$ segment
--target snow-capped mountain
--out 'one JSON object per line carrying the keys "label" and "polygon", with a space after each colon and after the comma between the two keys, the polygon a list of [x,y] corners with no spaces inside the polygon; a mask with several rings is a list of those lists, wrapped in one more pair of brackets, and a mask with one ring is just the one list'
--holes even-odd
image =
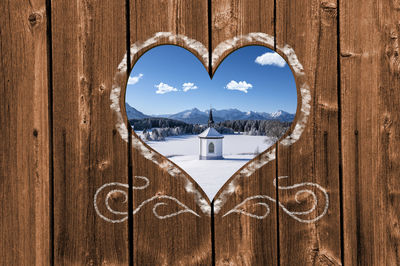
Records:
{"label": "snow-capped mountain", "polygon": [[126,104],[126,110],[128,118],[129,119],[142,119],[150,117],[151,116],[146,115],[132,107],[127,103]]}
{"label": "snow-capped mountain", "polygon": [[[183,121],[187,123],[194,124],[206,124],[208,121],[208,112],[202,111],[196,108],[192,108],[194,109],[187,110],[171,115],[167,116],[167,118]],[[218,118],[217,114],[213,114],[214,120],[215,122],[223,121],[223,119]]]}
{"label": "snow-capped mountain", "polygon": [[295,114],[293,114],[280,110],[277,111],[270,114],[270,115],[272,119],[277,119],[284,122],[290,122],[294,120]]}
{"label": "snow-capped mountain", "polygon": [[248,113],[247,111],[242,119],[253,120],[267,120],[271,119],[268,113],[257,112],[253,111],[249,111]]}
{"label": "snow-capped mountain", "polygon": [[[213,113],[213,117],[219,117],[223,120],[238,120],[243,119],[243,113],[245,112],[239,111],[241,110],[230,108],[232,109],[224,109],[220,110],[212,109]],[[209,111],[207,109],[206,113],[208,117],[208,115]]]}
{"label": "snow-capped mountain", "polygon": [[[229,120],[278,120],[282,122],[290,122],[294,120],[295,115],[281,110],[271,113],[250,111],[246,112],[241,111],[237,109],[232,108],[230,109],[222,109],[220,110],[212,109],[213,113],[213,118],[215,122],[219,122]],[[128,104],[126,104],[127,114],[129,119],[140,119],[152,117],[160,117],[172,119],[181,121],[192,124],[207,124],[209,115],[209,110],[202,111],[197,108],[182,111],[174,114],[148,115],[144,114],[132,107]]]}

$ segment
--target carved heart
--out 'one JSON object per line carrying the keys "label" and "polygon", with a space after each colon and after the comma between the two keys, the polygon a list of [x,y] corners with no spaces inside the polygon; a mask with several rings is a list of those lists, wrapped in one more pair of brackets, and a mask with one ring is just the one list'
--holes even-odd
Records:
{"label": "carved heart", "polygon": [[[233,174],[250,160],[274,144],[289,128],[294,116],[285,110],[294,113],[297,104],[296,89],[292,73],[282,57],[268,48],[259,46],[248,46],[235,51],[225,60],[211,80],[198,60],[194,59],[192,54],[182,47],[164,45],[155,47],[142,56],[135,64],[129,79],[126,94],[126,110],[130,123],[139,137],[153,149],[163,155],[181,168],[197,182],[210,198],[214,197],[218,190]],[[282,108],[286,111],[275,112],[278,108]],[[210,112],[209,105],[214,107]]]}
{"label": "carved heart", "polygon": [[[289,131],[278,141],[282,145],[291,145],[299,139],[306,125],[310,111],[311,96],[302,65],[300,64],[294,51],[290,46],[286,45],[282,47],[277,46],[277,51],[285,57],[295,76],[298,90],[298,106],[295,119]],[[184,204],[180,200],[168,195],[156,195],[140,203],[134,210],[134,214],[138,213],[143,206],[154,201],[153,214],[160,219],[164,219],[184,213],[189,213],[196,216],[209,215],[211,211],[210,202],[202,191],[198,190],[194,180],[187,178],[185,188],[186,192],[195,194],[196,202],[204,214],[197,213]],[[285,187],[279,185],[277,189],[302,189],[295,194],[297,202],[299,195],[305,193],[311,195],[314,200],[314,204],[310,210],[301,212],[289,211],[282,203],[278,203],[285,213],[300,222],[313,222],[321,218],[327,211],[329,200],[325,189],[314,183],[307,182]],[[240,179],[251,176],[256,170],[275,159],[275,147],[273,146],[257,156],[257,158],[250,161],[233,175],[218,192],[214,199],[214,213],[218,213],[226,201],[229,195],[233,194]],[[93,200],[97,214],[107,221],[112,223],[121,222],[127,219],[127,212],[114,210],[110,200],[115,193],[121,193],[126,201],[128,184],[114,183],[105,184],[97,190]],[[198,56],[207,67],[209,51],[201,43],[183,36],[161,31],[145,42],[136,43],[131,46],[131,54],[132,58],[166,39],[172,44],[178,43]],[[111,109],[115,112],[117,119],[116,128],[122,139],[128,143],[128,130],[126,122],[126,115],[122,114],[124,99],[121,99],[121,90],[126,84],[127,61],[126,55],[118,68],[110,98],[112,102]],[[239,36],[219,44],[213,51],[211,64],[213,68],[220,63],[222,58],[235,48],[252,44],[258,44],[273,48],[274,42],[272,37],[263,33],[251,33],[244,36]],[[159,160],[160,155],[133,134],[132,139],[132,146],[141,153],[144,158],[153,162],[173,176],[183,177],[183,170],[167,159]],[[255,203],[265,208],[265,213],[259,216],[243,210],[243,205],[255,200],[267,200],[275,203],[275,199],[267,195],[251,195],[231,210],[223,214],[223,216],[238,213],[259,219],[265,218],[270,211],[266,202]],[[312,219],[303,219],[302,216],[314,211],[318,202],[315,192],[305,187],[318,189],[325,198],[325,208],[319,216]],[[104,194],[106,207],[109,212],[115,215],[123,216],[122,218],[114,219],[107,218],[98,208],[98,198],[100,194]],[[167,201],[176,204],[179,210],[168,214],[162,214],[158,212],[159,207],[168,204]],[[133,186],[134,191],[145,189],[149,184],[149,178],[137,176],[134,178],[143,181],[140,186]],[[272,185],[276,185],[275,181],[271,180]],[[162,202],[154,203],[161,198]]]}

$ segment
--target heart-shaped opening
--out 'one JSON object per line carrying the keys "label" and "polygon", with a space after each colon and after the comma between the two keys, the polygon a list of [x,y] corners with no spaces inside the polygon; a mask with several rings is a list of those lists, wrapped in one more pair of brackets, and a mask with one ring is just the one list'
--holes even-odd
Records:
{"label": "heart-shaped opening", "polygon": [[297,93],[295,80],[292,71],[284,59],[277,53],[263,46],[247,46],[234,51],[224,59],[212,79],[200,61],[190,52],[182,47],[171,45],[161,45],[153,48],[143,54],[135,64],[129,78],[126,93],[126,113],[137,137],[188,173],[203,189],[211,200],[221,187],[237,170],[278,141],[290,127],[294,119],[297,106]]}

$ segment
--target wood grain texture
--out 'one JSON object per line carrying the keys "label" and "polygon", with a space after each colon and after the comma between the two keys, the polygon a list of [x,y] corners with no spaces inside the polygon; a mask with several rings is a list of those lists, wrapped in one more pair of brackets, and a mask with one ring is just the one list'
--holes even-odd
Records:
{"label": "wood grain texture", "polygon": [[46,29],[46,8],[44,0],[26,1],[0,1],[0,9],[2,14],[0,18],[0,143],[0,197],[1,204],[0,225],[0,264],[5,265],[50,265],[50,207],[49,184],[49,127],[48,104],[48,53]]}
{"label": "wood grain texture", "polygon": [[[280,264],[285,265],[341,265],[340,225],[339,155],[337,76],[337,11],[336,1],[322,1],[318,0],[296,1],[277,0],[276,37],[278,47],[289,45],[294,49],[299,60],[304,68],[305,78],[310,88],[311,100],[311,108],[306,127],[299,140],[291,146],[279,145],[278,160],[278,176],[289,176],[278,181],[279,186],[287,186],[305,182],[315,183],[325,188],[329,196],[329,206],[327,214],[317,221],[312,223],[304,223],[297,221],[282,211],[279,212]],[[290,211],[303,211],[309,209],[312,205],[313,200],[310,193],[302,193],[295,197],[296,190],[279,190],[279,201],[285,204]],[[317,208],[311,214],[302,216],[303,219],[312,219],[323,213],[326,201],[322,194],[314,187],[307,186],[303,188],[313,190],[318,198]],[[301,78],[297,75],[297,81]]]}
{"label": "wood grain texture", "polygon": [[[208,0],[130,0],[130,10],[126,10],[126,0],[101,1],[93,0],[51,1],[52,69],[48,69],[50,57],[45,0],[12,0],[0,2],[0,108],[0,265],[128,265],[131,259],[135,265],[260,265],[400,265],[400,196],[400,125],[399,0],[362,1],[310,0],[212,0],[210,6]],[[306,80],[311,89],[312,105],[306,128],[299,140],[291,146],[276,144],[277,157],[247,177],[228,181],[216,196],[214,203],[226,188],[232,191],[213,218],[200,207],[210,206],[210,202],[202,191],[187,174],[174,172],[178,167],[167,167],[168,161],[157,152],[145,158],[142,148],[130,148],[116,127],[118,118],[111,109],[110,93],[115,83],[125,86],[128,73],[116,71],[127,50],[127,26],[130,34],[130,43],[142,44],[159,32],[170,32],[132,55],[132,66],[146,50],[161,44],[175,44],[185,47],[201,60],[207,70],[213,75],[224,58],[232,51],[244,45],[261,44],[244,38],[225,50],[210,68],[205,55],[185,44],[185,36],[215,50],[221,42],[253,32],[265,33],[275,38],[279,54],[286,43],[292,47],[304,69],[305,76],[295,74],[297,85]],[[296,220],[271,200],[254,198],[241,205],[239,209],[255,215],[263,215],[268,206],[270,212],[264,220],[236,213],[225,214],[253,195],[266,195],[278,200],[291,211],[303,211],[312,206],[312,198],[305,193],[294,195],[298,190],[289,191],[275,188],[272,181],[279,176],[289,176],[277,182],[281,187],[310,181],[320,185],[329,193],[329,209],[325,216],[313,223],[303,223]],[[114,224],[100,217],[94,207],[94,196],[100,187],[111,182],[127,184],[130,173],[133,177],[133,188],[143,186],[143,177],[150,179],[147,189],[133,189],[133,208],[138,210],[133,216],[133,235],[129,235],[129,225],[126,214],[115,215],[107,211],[106,197],[112,186],[101,192],[97,202],[100,212],[111,220],[126,219]],[[120,192],[110,193],[110,207],[123,213],[128,211],[127,197]],[[314,212],[301,218],[310,219],[323,213],[324,197],[316,187],[305,187],[316,193],[320,203]],[[185,209],[174,200],[160,197],[166,195],[172,197],[200,216],[187,212],[169,217],[160,217]],[[343,168],[342,185],[343,233],[340,221],[340,162]],[[52,261],[51,220],[52,203],[54,206],[54,262]],[[54,158],[54,201],[51,201],[51,162]],[[124,86],[119,103],[124,114]],[[54,142],[54,157],[50,159],[51,137]],[[132,155],[132,174],[128,171],[130,151]],[[48,110],[53,110],[53,129],[49,128],[51,116]],[[197,195],[189,191],[198,191],[205,200],[201,203]],[[53,89],[53,98],[49,100],[49,83]],[[126,12],[130,13],[130,21],[126,21]],[[159,197],[147,203],[140,205],[153,197]],[[132,239],[133,253],[128,249]],[[274,1],[277,15],[274,19]]]}
{"label": "wood grain texture", "polygon": [[[268,34],[273,37],[274,35],[274,0],[211,0],[211,15],[212,25],[211,29],[212,41],[212,48],[213,50],[223,41],[242,35],[254,32],[260,32]],[[235,49],[227,50],[214,64],[212,67],[212,73],[214,73],[224,58],[230,53],[238,47],[242,46],[246,41],[240,41]],[[250,45],[247,41],[245,45]],[[255,42],[252,44],[261,44]]]}
{"label": "wood grain texture", "polygon": [[215,259],[216,265],[277,265],[277,239],[276,212],[275,203],[266,199],[260,200],[256,198],[247,201],[239,208],[252,214],[261,216],[264,215],[266,210],[264,206],[258,205],[260,202],[269,205],[270,212],[265,219],[258,219],[237,213],[232,213],[224,216],[237,205],[242,203],[249,197],[257,195],[266,195],[276,199],[276,193],[275,188],[272,183],[275,176],[275,161],[272,161],[248,177],[244,177],[237,183],[233,194],[228,197],[227,201],[222,207],[220,211],[214,215],[215,233]]}
{"label": "wood grain texture", "polygon": [[[149,180],[149,187],[143,190],[134,190],[133,197],[133,209],[139,208],[140,204],[153,197],[166,195],[175,198],[201,217],[196,216],[191,213],[183,213],[164,219],[158,219],[153,212],[158,204],[163,203],[168,204],[157,207],[156,211],[160,215],[167,215],[183,209],[171,200],[159,198],[143,206],[138,213],[133,216],[133,247],[134,265],[212,265],[211,220],[210,213],[204,213],[199,206],[200,203],[196,195],[189,190],[199,191],[204,200],[203,204],[211,211],[210,203],[205,194],[191,178],[184,172],[177,174],[166,158],[154,152],[145,157],[140,147],[136,146],[132,150],[133,176],[146,176]],[[153,47],[162,44],[174,44],[185,47],[201,60],[207,72],[208,64],[201,58],[208,57],[208,52],[201,54],[194,49],[188,47],[182,39],[176,39],[176,35],[182,35],[199,42],[206,48],[208,47],[208,27],[207,0],[200,0],[196,1],[186,0],[161,1],[157,0],[137,1],[130,1],[131,10],[130,17],[131,44],[140,45],[159,32],[169,32],[171,37],[159,38],[151,45],[146,45],[143,49],[132,55],[132,66],[143,53]],[[193,184],[192,189],[188,189],[188,184]],[[133,139],[138,138],[133,132]]]}
{"label": "wood grain texture", "polygon": [[349,265],[400,265],[400,226],[400,182],[399,178],[400,166],[400,155],[399,151],[400,139],[400,121],[399,44],[399,1],[386,1],[362,2],[340,1],[340,40],[341,86],[343,170],[344,245],[344,264]]}
{"label": "wood grain texture", "polygon": [[[128,222],[118,223],[108,223],[95,213],[94,196],[97,189],[108,182],[117,182],[128,184],[127,142],[123,141],[115,128],[116,120],[110,106],[110,93],[117,68],[126,51],[126,37],[125,0],[108,1],[53,1],[52,6],[53,84],[54,132],[54,207],[55,265],[111,265],[127,265],[129,260],[128,239]],[[122,193],[115,193],[111,195],[110,203],[113,208],[127,212],[128,206]],[[98,202],[100,211],[106,214],[105,195]]]}
{"label": "wood grain texture", "polygon": [[[265,195],[275,198],[276,192],[273,183],[276,172],[274,159],[248,177],[241,176],[236,180],[231,178],[221,189],[214,198],[218,200],[222,193],[234,184],[234,192],[226,197],[226,203],[214,213],[215,265],[277,265],[277,241],[276,212],[275,204],[268,200],[250,199],[240,208],[256,215],[263,215],[266,209],[257,203],[263,202],[270,207],[270,214],[264,219],[258,219],[237,213],[232,213],[224,217],[224,215],[249,197],[256,195]],[[213,51],[221,43],[234,37],[255,32],[260,32],[268,34],[273,38],[274,32],[274,1],[219,1],[213,0],[211,6],[212,25],[211,30]],[[213,63],[211,72],[214,74],[222,60],[232,52],[241,46],[262,43],[255,41],[249,41],[244,39],[224,51],[220,57]],[[273,49],[273,43],[268,47]]]}
{"label": "wood grain texture", "polygon": [[[130,5],[131,9],[130,16],[130,30],[131,44],[145,41],[152,37],[157,33],[162,32],[169,32],[176,35],[182,35],[202,43],[207,49],[208,45],[208,0],[202,0],[191,1],[187,0],[150,0],[146,1],[140,0],[130,0]],[[174,44],[180,46],[185,46],[186,50],[188,48],[183,41],[165,38],[157,41],[157,43],[148,47],[143,51],[132,57],[133,65],[144,52],[155,46],[163,44]],[[208,64],[200,59],[204,56],[192,49],[188,49],[199,59],[208,70]]]}

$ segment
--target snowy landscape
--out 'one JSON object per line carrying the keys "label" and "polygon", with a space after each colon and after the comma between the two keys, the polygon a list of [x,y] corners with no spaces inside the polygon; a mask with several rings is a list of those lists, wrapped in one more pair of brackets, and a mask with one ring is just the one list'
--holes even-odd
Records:
{"label": "snowy landscape", "polygon": [[[274,140],[265,136],[252,136],[240,134],[234,134],[232,135],[224,135],[223,160],[199,160],[199,140],[197,135],[185,135],[166,137],[164,141],[150,141],[146,142],[152,148],[165,156],[184,170],[197,182],[206,193],[211,200],[225,182],[239,169],[250,160],[254,158],[256,154],[265,150],[273,144]],[[137,134],[141,137],[141,132],[138,130]]]}
{"label": "snowy landscape", "polygon": [[[201,111],[196,108],[169,115],[147,115],[126,104],[126,108],[129,120],[137,135],[152,148],[166,157],[180,167],[194,179],[201,187],[211,200],[223,185],[233,174],[254,157],[274,144],[289,128],[295,115],[282,111],[278,111],[273,113],[245,112],[235,109],[217,110],[211,108],[211,117],[209,110]],[[216,130],[215,133],[219,135],[222,143],[221,158],[200,159],[201,139],[198,137],[210,127]],[[208,140],[216,142],[212,135]]]}
{"label": "snowy landscape", "polygon": [[262,46],[247,46],[235,51],[225,58],[211,79],[199,60],[190,52],[180,47],[171,45],[162,45],[147,51],[136,63],[129,77],[125,99],[125,110],[130,124],[141,140],[176,164],[191,176],[211,199],[231,176],[248,162],[271,146],[287,132],[294,120],[297,104],[297,93],[295,81],[291,70],[282,57],[274,51]]}

